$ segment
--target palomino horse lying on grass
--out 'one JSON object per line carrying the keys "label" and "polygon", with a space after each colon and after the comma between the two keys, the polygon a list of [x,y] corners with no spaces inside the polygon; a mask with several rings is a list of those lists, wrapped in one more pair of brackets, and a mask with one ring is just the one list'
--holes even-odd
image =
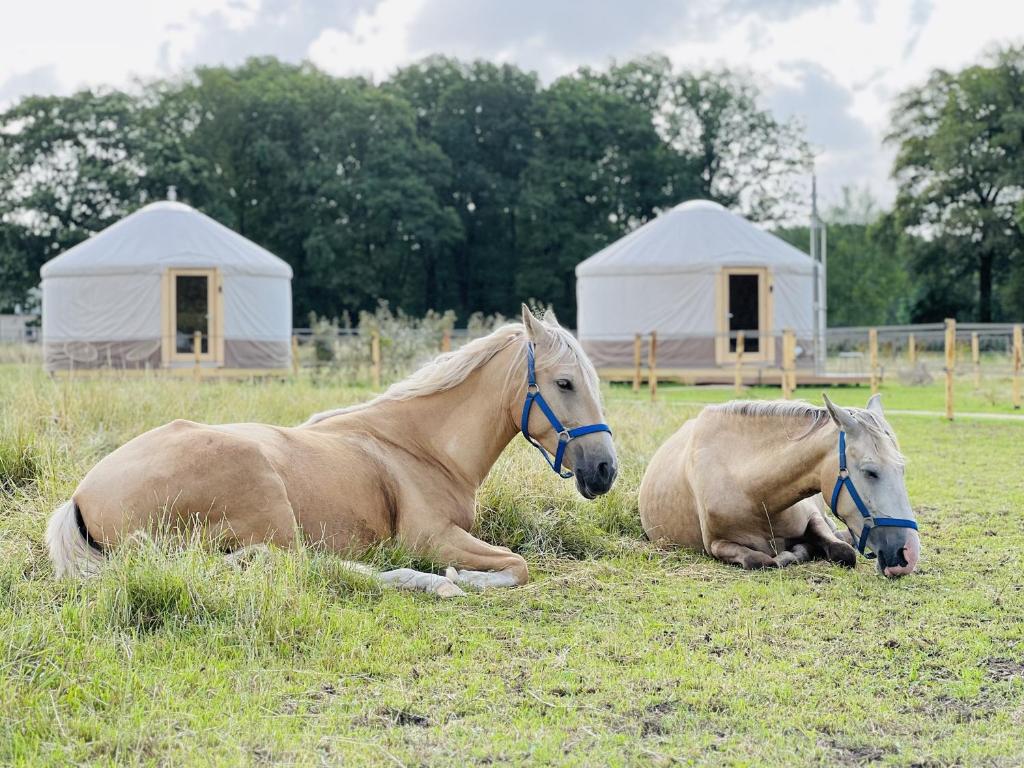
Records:
{"label": "palomino horse lying on grass", "polygon": [[[892,431],[883,414],[879,396],[874,395],[865,409],[838,408],[825,396],[825,409],[798,402],[735,402],[706,408],[660,447],[647,468],[640,489],[639,506],[643,527],[649,538],[686,546],[748,569],[781,567],[819,556],[853,567],[857,551],[876,558],[879,570],[891,578],[913,572],[919,557],[920,543],[904,482],[904,463]],[[840,536],[812,498],[820,492],[850,531],[849,539]]]}
{"label": "palomino horse lying on grass", "polygon": [[529,579],[526,561],[506,548],[493,546],[471,536],[477,489],[507,444],[521,431],[562,477],[574,476],[578,491],[589,499],[609,491],[618,470],[610,430],[604,424],[596,372],[572,335],[559,327],[551,312],[541,322],[523,305],[523,325],[509,325],[440,357],[369,403],[316,415],[297,428],[256,424],[210,426],[179,420],[140,435],[101,460],[84,478],[69,501],[55,511],[47,531],[47,544],[58,575],[87,575],[97,570],[104,553],[135,532],[187,531],[197,525],[233,549],[267,542],[286,547],[302,541],[346,554],[393,536],[413,552],[456,567],[443,576],[402,569],[376,575],[386,583],[450,596],[462,593],[456,583],[484,587],[521,585]]}

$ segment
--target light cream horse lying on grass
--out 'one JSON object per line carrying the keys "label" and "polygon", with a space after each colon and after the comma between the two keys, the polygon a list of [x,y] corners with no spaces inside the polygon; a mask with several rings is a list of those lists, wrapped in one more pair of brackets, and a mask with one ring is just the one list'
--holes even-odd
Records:
{"label": "light cream horse lying on grass", "polygon": [[[450,596],[462,593],[456,583],[484,587],[521,585],[529,579],[527,565],[522,556],[472,537],[476,491],[500,454],[521,428],[525,401],[529,435],[571,468],[579,492],[589,499],[609,491],[617,471],[615,451],[603,419],[597,374],[574,338],[549,313],[542,323],[523,305],[523,325],[509,325],[437,359],[367,404],[318,414],[296,429],[259,424],[204,425],[180,419],[135,438],[100,461],[84,478],[69,501],[55,511],[47,531],[47,544],[58,575],[87,575],[98,569],[106,552],[133,533],[185,532],[198,526],[232,550],[266,542],[285,547],[303,542],[346,554],[393,537],[415,553],[454,566],[443,576],[402,569],[377,575],[386,583]],[[528,357],[536,356],[536,384],[528,387]],[[561,422],[556,429],[545,407]]]}
{"label": "light cream horse lying on grass", "polygon": [[[838,408],[825,396],[825,409],[798,402],[737,402],[707,407],[659,448],[646,470],[640,489],[639,506],[643,527],[649,538],[704,551],[719,559],[748,569],[782,567],[818,556],[852,567],[856,563],[856,549],[877,557],[878,569],[891,578],[913,572],[919,558],[920,542],[904,482],[904,462],[876,394],[865,409]],[[824,512],[823,498],[829,500],[833,512],[848,525],[850,536],[838,534]]]}

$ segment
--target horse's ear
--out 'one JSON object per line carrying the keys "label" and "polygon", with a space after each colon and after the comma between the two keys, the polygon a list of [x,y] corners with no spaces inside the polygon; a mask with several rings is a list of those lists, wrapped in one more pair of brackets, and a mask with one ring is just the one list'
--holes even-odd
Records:
{"label": "horse's ear", "polygon": [[851,432],[857,429],[858,425],[849,412],[845,409],[834,404],[824,392],[822,394],[824,404],[832,420],[840,429]]}
{"label": "horse's ear", "polygon": [[546,332],[543,323],[535,316],[530,308],[524,302],[522,305],[522,321],[528,337],[530,340],[535,342],[542,338]]}
{"label": "horse's ear", "polygon": [[549,308],[545,312],[543,318],[543,322],[548,325],[554,327],[559,327],[560,325],[558,320],[553,309]]}
{"label": "horse's ear", "polygon": [[867,410],[879,416],[884,416],[882,405],[881,395],[877,393],[871,396],[867,404]]}

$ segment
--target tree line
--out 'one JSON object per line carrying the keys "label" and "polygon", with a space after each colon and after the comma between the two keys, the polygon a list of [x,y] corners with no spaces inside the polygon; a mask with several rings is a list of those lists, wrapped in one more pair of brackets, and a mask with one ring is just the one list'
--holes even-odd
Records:
{"label": "tree line", "polygon": [[[385,82],[333,77],[312,66],[257,57],[238,67],[200,67],[180,77],[141,84],[129,90],[84,90],[69,96],[27,96],[0,115],[0,311],[27,300],[44,262],[176,186],[182,199],[284,258],[294,269],[293,295],[296,320],[303,325],[309,312],[332,317],[374,308],[380,298],[413,314],[452,308],[463,319],[476,312],[512,314],[523,297],[555,305],[566,322],[575,322],[575,265],[680,200],[705,197],[768,225],[791,221],[807,204],[802,195],[812,155],[800,124],[774,117],[747,76],[726,70],[678,71],[658,55],[596,69],[582,68],[545,86],[535,75],[511,65],[433,57],[400,70]],[[892,211],[880,212],[852,193],[830,215],[830,322],[835,325],[933,319],[952,314],[970,320],[1024,315],[1024,265],[1022,259],[1024,116],[1021,49],[1005,49],[984,63],[957,73],[936,72],[927,83],[902,95],[892,120],[899,196]],[[806,228],[789,228],[779,233],[806,249]]]}

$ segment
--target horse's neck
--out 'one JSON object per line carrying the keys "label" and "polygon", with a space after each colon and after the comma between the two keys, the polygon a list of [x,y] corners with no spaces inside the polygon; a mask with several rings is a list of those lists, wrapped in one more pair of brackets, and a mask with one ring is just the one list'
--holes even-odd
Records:
{"label": "horse's neck", "polygon": [[750,490],[773,511],[782,510],[820,491],[823,475],[832,463],[836,463],[833,455],[836,449],[836,430],[831,422],[801,439],[793,439],[807,430],[810,425],[806,419],[762,419],[759,426],[749,425],[742,439],[751,450],[749,471],[744,473],[751,485]]}
{"label": "horse's neck", "polygon": [[514,344],[510,349],[502,350],[462,382],[448,390],[406,400],[384,401],[357,412],[362,422],[395,444],[415,453],[425,460],[438,463],[447,475],[473,490],[480,485],[503,450],[516,434],[517,428],[510,414],[510,397],[519,390],[507,384],[515,348]]}

